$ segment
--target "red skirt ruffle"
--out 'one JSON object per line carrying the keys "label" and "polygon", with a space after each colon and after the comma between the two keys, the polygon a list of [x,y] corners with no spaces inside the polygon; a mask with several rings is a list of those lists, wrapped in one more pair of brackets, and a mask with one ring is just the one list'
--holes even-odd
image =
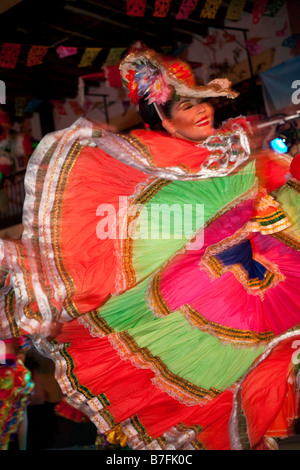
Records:
{"label": "red skirt ruffle", "polygon": [[136,368],[130,361],[121,359],[118,353],[111,345],[108,337],[91,337],[89,333],[77,320],[64,325],[63,331],[58,340],[63,343],[67,338],[72,338],[71,343],[61,344],[56,353],[56,361],[62,366],[57,368],[57,379],[70,404],[88,415],[100,432],[109,435],[119,427],[127,437],[129,446],[135,449],[157,450],[178,449],[184,450],[195,449],[221,450],[242,449],[259,449],[272,448],[275,443],[269,438],[276,437],[284,438],[291,434],[295,420],[298,416],[298,399],[296,382],[297,364],[295,360],[295,341],[300,341],[300,331],[290,333],[290,337],[274,340],[241,380],[206,404],[187,406],[156,387],[152,381],[154,373],[147,369]]}

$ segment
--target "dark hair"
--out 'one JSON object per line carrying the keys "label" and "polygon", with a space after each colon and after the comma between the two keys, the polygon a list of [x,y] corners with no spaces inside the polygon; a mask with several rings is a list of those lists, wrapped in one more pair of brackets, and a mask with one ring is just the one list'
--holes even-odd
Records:
{"label": "dark hair", "polygon": [[[148,124],[149,128],[153,130],[164,130],[164,129],[161,123],[161,119],[159,116],[153,103],[149,104],[146,98],[141,98],[139,102],[139,112],[144,123]],[[172,110],[174,102],[173,100],[170,100],[163,105],[160,105],[163,115],[168,119],[172,119]]]}
{"label": "dark hair", "polygon": [[[158,114],[154,105],[155,104],[148,104],[147,98],[141,98],[139,102],[139,112],[144,123],[148,125],[151,130],[160,130],[165,131],[161,123],[161,119]],[[177,100],[172,99],[168,101],[163,105],[159,105],[160,110],[161,110],[163,115],[168,119],[172,119],[172,113],[173,107]],[[213,108],[215,110],[217,102],[216,98],[202,98],[201,102],[210,104]]]}

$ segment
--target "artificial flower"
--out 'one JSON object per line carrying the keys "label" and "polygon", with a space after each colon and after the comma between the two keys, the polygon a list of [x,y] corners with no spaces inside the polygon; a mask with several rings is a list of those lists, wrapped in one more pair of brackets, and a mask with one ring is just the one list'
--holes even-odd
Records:
{"label": "artificial flower", "polygon": [[156,102],[158,105],[166,103],[168,101],[170,94],[170,89],[166,83],[165,82],[162,76],[161,76],[157,79],[156,79],[151,88],[148,97],[148,103],[150,104],[154,102]]}
{"label": "artificial flower", "polygon": [[137,83],[138,89],[138,95],[141,96],[145,96],[149,91],[149,90],[155,81],[157,76],[157,71],[153,69],[150,68],[144,64],[139,64],[141,65],[137,66],[137,70],[135,75],[135,79]]}
{"label": "artificial flower", "polygon": [[138,86],[135,80],[135,71],[130,69],[125,77],[128,82],[127,81],[127,86],[129,90],[129,97],[130,99],[135,105],[138,104],[139,99],[138,94]]}
{"label": "artificial flower", "polygon": [[176,62],[171,64],[167,64],[167,67],[170,74],[175,76],[177,80],[183,81],[187,83],[187,85],[192,86],[196,85],[195,84],[195,79],[188,65],[184,64],[184,65],[180,62]]}

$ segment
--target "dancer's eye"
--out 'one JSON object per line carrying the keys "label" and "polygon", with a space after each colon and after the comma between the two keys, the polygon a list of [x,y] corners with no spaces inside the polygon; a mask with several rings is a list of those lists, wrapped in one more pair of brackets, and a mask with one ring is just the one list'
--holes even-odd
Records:
{"label": "dancer's eye", "polygon": [[196,104],[190,101],[184,101],[186,102],[182,102],[179,106],[178,109],[181,110],[187,110],[192,108],[192,107]]}

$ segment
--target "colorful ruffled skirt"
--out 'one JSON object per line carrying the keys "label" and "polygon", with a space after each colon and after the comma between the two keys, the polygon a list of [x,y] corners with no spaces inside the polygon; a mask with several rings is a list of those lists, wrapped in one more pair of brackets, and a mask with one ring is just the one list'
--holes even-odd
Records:
{"label": "colorful ruffled skirt", "polygon": [[[102,150],[79,144],[79,137],[69,144],[67,139],[63,145],[54,139],[47,152],[42,152],[27,181],[28,193],[24,211],[25,230],[22,243],[8,242],[4,245],[5,260],[10,260],[12,284],[6,284],[2,304],[5,313],[1,327],[8,337],[22,328],[31,334],[39,349],[55,361],[57,379],[68,403],[89,417],[109,441],[147,450],[194,449],[273,448],[272,437],[286,437],[291,431],[291,425],[298,415],[296,390],[298,366],[294,345],[300,335],[298,328],[300,321],[299,303],[300,257],[298,240],[293,246],[280,236],[295,227],[292,206],[298,204],[296,198],[281,204],[279,193],[276,202],[259,189],[253,161],[226,177],[201,179],[191,176],[183,179],[157,176],[106,154],[104,142]],[[42,337],[42,329],[54,319],[63,322],[62,331],[55,339]]]}
{"label": "colorful ruffled skirt", "polygon": [[[200,449],[271,448],[275,445],[271,437],[286,437],[291,431],[291,425],[298,415],[297,375],[298,369],[295,359],[295,345],[300,338],[299,321],[299,272],[294,268],[300,261],[300,253],[273,236],[249,233],[243,229],[237,230],[242,214],[246,217],[246,202],[219,217],[206,228],[205,240],[202,249],[178,254],[154,273],[121,295],[113,296],[104,306],[65,325],[57,341],[45,346],[56,359],[57,380],[70,403],[88,415],[100,430],[116,443],[116,435],[134,449]],[[233,414],[234,406],[239,409]]]}
{"label": "colorful ruffled skirt", "polygon": [[[102,307],[64,325],[61,335],[52,343],[44,343],[45,347],[56,360],[56,377],[69,402],[83,411],[112,443],[123,443],[135,449],[159,450],[178,449],[263,449],[276,447],[272,437],[287,437],[292,431],[292,424],[298,416],[297,363],[293,363],[294,345],[300,337],[297,328],[299,324],[299,272],[296,267],[300,261],[300,253],[276,237],[292,228],[270,234],[252,231],[256,223],[253,218],[253,189],[248,171],[235,178],[238,186],[246,180],[249,185],[242,198],[229,197],[236,202],[212,217],[186,250],[180,250],[157,269],[148,269],[155,261],[149,240],[138,239],[132,271],[139,281],[119,295],[112,296]],[[284,220],[280,215],[272,213],[263,227],[266,233]],[[213,188],[219,196],[225,194],[224,179],[213,181]],[[208,180],[204,193],[212,201]],[[235,186],[232,179],[230,189]]]}

